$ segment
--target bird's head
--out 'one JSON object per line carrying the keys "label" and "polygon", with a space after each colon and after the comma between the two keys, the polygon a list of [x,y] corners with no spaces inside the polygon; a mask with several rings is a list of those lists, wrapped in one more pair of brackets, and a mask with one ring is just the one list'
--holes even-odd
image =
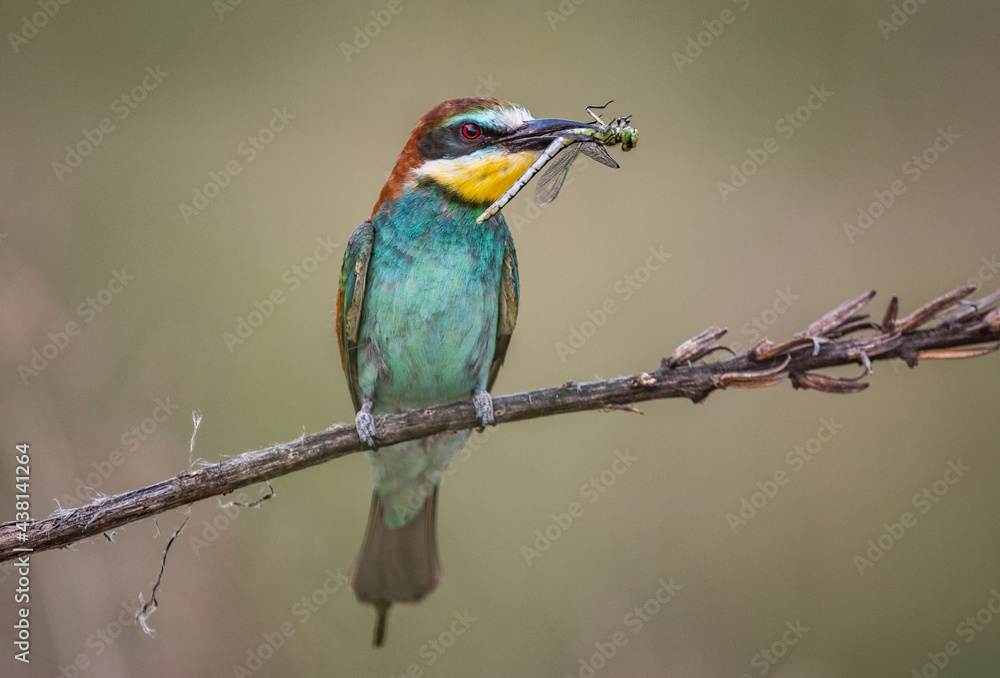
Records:
{"label": "bird's head", "polygon": [[591,124],[558,119],[534,119],[526,109],[508,102],[487,98],[463,98],[443,102],[423,116],[414,129],[378,199],[373,211],[374,216],[384,201],[398,199],[406,188],[432,182],[439,185],[466,203],[490,204],[499,198],[531,165],[561,131],[576,128],[598,128]]}

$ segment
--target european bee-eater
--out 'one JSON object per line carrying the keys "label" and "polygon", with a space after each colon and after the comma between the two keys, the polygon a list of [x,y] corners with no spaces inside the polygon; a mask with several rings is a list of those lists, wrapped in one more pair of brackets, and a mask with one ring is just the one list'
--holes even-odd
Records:
{"label": "european bee-eater", "polygon": [[599,127],[560,119],[533,119],[525,108],[495,99],[465,98],[443,102],[419,119],[369,217],[355,230],[346,249],[337,299],[336,322],[340,351],[355,410],[358,435],[367,444],[374,489],[366,535],[349,578],[358,600],[376,607],[375,646],[383,644],[388,610],[393,602],[418,602],[435,588],[442,574],[437,552],[435,519],[439,481],[469,435],[469,431],[441,434],[377,449],[376,415],[438,405],[472,397],[482,426],[494,423],[490,392],[505,354],[516,322],[519,297],[518,270],[514,244],[503,216],[499,212],[477,225],[477,217],[523,174],[562,130]]}

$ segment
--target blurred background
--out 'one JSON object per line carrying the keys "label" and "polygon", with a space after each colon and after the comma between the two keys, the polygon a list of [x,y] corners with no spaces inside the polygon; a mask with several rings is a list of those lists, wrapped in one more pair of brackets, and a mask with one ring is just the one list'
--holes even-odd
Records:
{"label": "blurred background", "polygon": [[[894,293],[903,313],[969,280],[988,293],[1000,286],[998,8],[930,2],[572,1],[490,3],[188,1],[69,3],[15,0],[0,8],[0,371],[0,518],[13,517],[14,444],[31,443],[33,515],[160,481],[188,467],[193,410],[204,416],[193,455],[211,462],[353,419],[331,317],[344,244],[372,206],[417,118],[443,99],[479,95],[515,100],[538,117],[587,118],[583,106],[615,99],[609,115],[632,114],[642,142],[612,171],[581,158],[558,200],[539,210],[528,189],[504,210],[518,248],[522,288],[519,322],[494,394],[650,370],[678,344],[710,325],[727,326],[729,346],[745,351],[761,338],[784,339],[864,289],[879,290],[869,310],[879,318]],[[360,454],[272,481],[276,496],[256,510],[223,504],[260,498],[261,486],[190,506],[190,520],[170,553],[149,638],[132,620],[140,595],[148,600],[167,540],[189,512],[175,511],[67,549],[32,557],[31,667],[13,661],[14,576],[0,569],[0,674],[22,676],[787,676],[992,676],[1000,662],[1000,419],[1000,357],[948,363],[877,363],[868,391],[849,397],[779,388],[715,393],[703,404],[667,400],[643,405],[645,416],[591,413],[540,419],[475,435],[444,484],[438,526],[445,581],[425,603],[393,609],[386,649],[370,648],[373,614],[342,584],[361,540],[371,494],[367,464]]]}

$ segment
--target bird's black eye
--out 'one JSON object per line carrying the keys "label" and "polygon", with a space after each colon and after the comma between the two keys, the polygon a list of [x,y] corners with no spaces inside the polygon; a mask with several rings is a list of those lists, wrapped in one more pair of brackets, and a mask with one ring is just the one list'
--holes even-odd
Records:
{"label": "bird's black eye", "polygon": [[466,123],[461,127],[462,136],[468,140],[473,140],[478,138],[481,134],[481,129],[476,123]]}

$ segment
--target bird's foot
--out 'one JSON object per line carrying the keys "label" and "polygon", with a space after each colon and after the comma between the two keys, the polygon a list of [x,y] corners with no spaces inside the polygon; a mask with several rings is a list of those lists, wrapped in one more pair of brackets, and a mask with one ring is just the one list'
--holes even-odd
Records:
{"label": "bird's foot", "polygon": [[366,398],[356,416],[356,428],[359,436],[363,443],[364,443],[373,450],[377,450],[378,446],[376,441],[380,441],[382,438],[377,432],[374,418],[372,414],[373,403],[371,399]]}
{"label": "bird's foot", "polygon": [[495,425],[492,396],[485,390],[480,388],[475,391],[472,399],[480,424],[479,431],[482,432],[487,425]]}

